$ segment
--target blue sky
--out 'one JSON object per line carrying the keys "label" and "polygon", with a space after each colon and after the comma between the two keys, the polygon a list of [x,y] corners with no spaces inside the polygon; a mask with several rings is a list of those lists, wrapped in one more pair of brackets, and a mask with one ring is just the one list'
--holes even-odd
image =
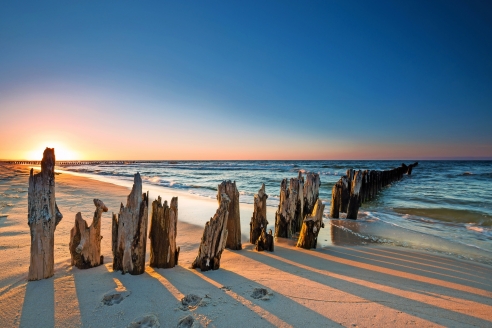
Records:
{"label": "blue sky", "polygon": [[[33,150],[33,140],[42,143],[59,142],[86,158],[189,159],[221,158],[303,159],[492,157],[492,4],[487,1],[195,1],[156,2],[146,1],[21,2],[5,1],[0,6],[0,137],[19,141],[0,146],[0,158],[14,158]],[[48,116],[54,117],[57,125],[46,132],[38,123]]]}

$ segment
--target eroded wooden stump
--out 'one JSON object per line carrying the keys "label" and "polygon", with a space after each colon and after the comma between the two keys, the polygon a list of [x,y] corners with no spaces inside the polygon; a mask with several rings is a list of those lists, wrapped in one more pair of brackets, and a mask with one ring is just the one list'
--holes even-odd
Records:
{"label": "eroded wooden stump", "polygon": [[258,239],[263,231],[267,229],[268,222],[266,218],[266,201],[268,196],[265,192],[265,186],[263,183],[262,186],[259,190],[257,194],[254,195],[254,210],[253,215],[251,219],[250,226],[250,243],[255,244]]}
{"label": "eroded wooden stump", "polygon": [[95,210],[93,220],[89,227],[79,211],[75,218],[75,224],[70,233],[70,241],[69,246],[71,257],[71,265],[81,269],[85,269],[95,267],[101,265],[103,262],[103,257],[101,254],[101,217],[103,212],[107,212],[109,210],[102,201],[98,199],[94,199]]}
{"label": "eroded wooden stump", "polygon": [[272,252],[274,251],[274,238],[272,234],[272,230],[270,229],[267,235],[266,230],[266,229],[262,230],[262,231],[255,244],[255,248],[257,251],[261,251],[266,250]]}
{"label": "eroded wooden stump", "polygon": [[[303,191],[304,202],[303,215],[306,215],[312,212],[317,201],[319,196],[320,180],[319,173],[307,173],[305,180]],[[301,224],[302,227],[302,221]]]}
{"label": "eroded wooden stump", "polygon": [[134,177],[134,183],[131,192],[128,197],[126,206],[121,205],[119,215],[113,213],[112,230],[113,270],[136,275],[144,273],[145,269],[145,261],[147,234],[148,216],[148,193],[142,194],[142,182],[139,172]]}
{"label": "eroded wooden stump", "polygon": [[324,228],[323,217],[323,213],[325,206],[321,200],[317,199],[316,203],[312,212],[310,215],[307,215],[303,222],[303,225],[299,237],[297,244],[297,247],[299,247],[307,249],[316,248],[317,244],[317,239],[320,229]]}
{"label": "eroded wooden stump", "polygon": [[33,175],[33,169],[30,170],[28,193],[28,224],[30,228],[31,241],[30,254],[30,262],[28,280],[38,280],[51,277],[54,273],[54,232],[56,227],[63,217],[56,204],[55,197],[55,177],[54,173],[55,159],[54,148],[46,148],[43,154],[43,158],[41,162],[41,172]]}
{"label": "eroded wooden stump", "polygon": [[163,205],[160,195],[152,204],[152,212],[150,230],[149,236],[150,240],[150,266],[157,268],[171,268],[177,265],[178,261],[180,248],[176,246],[177,227],[178,215],[178,197],[173,197],[169,207],[166,200]]}
{"label": "eroded wooden stump", "polygon": [[228,213],[230,200],[226,193],[221,195],[219,205],[215,215],[206,223],[197,256],[192,264],[192,268],[200,268],[201,271],[216,270],[220,268],[220,261],[221,255],[226,245],[227,237],[228,233],[227,228]]}
{"label": "eroded wooden stump", "polygon": [[228,232],[226,244],[226,248],[234,250],[238,250],[242,249],[241,236],[240,214],[239,205],[239,193],[237,189],[235,181],[234,182],[228,181],[223,181],[218,187],[217,199],[220,205],[222,194],[227,194],[230,200],[229,205],[227,225],[227,230]]}

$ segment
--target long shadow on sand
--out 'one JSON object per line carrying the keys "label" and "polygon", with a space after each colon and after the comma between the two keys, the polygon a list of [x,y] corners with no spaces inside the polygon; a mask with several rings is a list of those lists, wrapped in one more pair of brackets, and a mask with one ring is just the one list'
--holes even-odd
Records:
{"label": "long shadow on sand", "polygon": [[[276,326],[291,325],[297,327],[306,326],[305,317],[309,318],[310,325],[317,326],[338,326],[339,324],[280,294],[276,293],[268,300],[256,299],[251,296],[255,288],[268,288],[261,284],[222,268],[217,271],[200,272],[200,270],[186,269],[182,267],[176,267],[173,271],[159,270],[159,274],[163,276],[174,286],[184,294],[195,293],[209,293],[217,309],[216,314],[211,315],[212,320],[216,316],[230,316],[233,309],[235,316],[240,317],[243,311],[246,318],[253,312],[257,314],[257,320],[246,323],[238,321],[238,326],[265,326],[267,321]],[[220,320],[213,323],[220,326]],[[224,307],[225,311],[220,308]]]}
{"label": "long shadow on sand", "polygon": [[27,283],[24,300],[22,308],[20,323],[20,327],[53,327],[55,324],[54,305],[54,279],[52,278],[36,281],[30,281]]}
{"label": "long shadow on sand", "polygon": [[[273,258],[266,253],[259,253],[251,251],[242,252],[238,254],[280,270],[291,273],[300,277],[306,278],[359,297],[383,304],[388,307],[401,311],[432,322],[449,326],[462,325],[469,325],[488,326],[492,322],[487,320],[489,316],[483,311],[480,319],[466,314],[457,312],[438,306],[439,296],[446,288],[438,287],[427,284],[413,284],[407,289],[418,295],[417,300],[405,297],[406,294],[398,291],[403,291],[402,286],[409,286],[409,280],[385,276],[384,274],[368,272],[367,270],[355,267],[332,262],[313,256],[304,252],[278,247]],[[391,293],[364,286],[365,280],[369,286],[374,282],[383,287],[387,286],[391,287]],[[295,266],[296,263],[319,270],[323,270],[326,274],[322,274]],[[431,294],[435,305],[421,302],[419,298],[428,299]],[[344,277],[358,277],[359,284],[342,279]],[[489,298],[487,302],[482,302],[487,306],[490,302]],[[292,262],[287,264],[283,259]],[[428,295],[424,294],[430,291]]]}

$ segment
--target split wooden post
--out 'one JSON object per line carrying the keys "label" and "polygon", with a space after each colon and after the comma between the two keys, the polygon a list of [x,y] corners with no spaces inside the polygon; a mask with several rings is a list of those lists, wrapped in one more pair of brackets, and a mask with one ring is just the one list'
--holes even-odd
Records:
{"label": "split wooden post", "polygon": [[291,178],[289,185],[287,179],[283,179],[281,184],[279,205],[276,212],[275,229],[275,237],[291,238],[293,234],[300,229],[300,222],[302,222],[303,208],[304,199],[303,194],[303,190],[304,180],[300,171],[298,178]]}
{"label": "split wooden post", "polygon": [[227,228],[228,212],[230,200],[226,193],[221,195],[219,205],[215,215],[206,223],[197,256],[192,264],[192,269],[200,268],[201,271],[216,270],[220,268],[220,261],[221,255],[226,245],[227,235],[228,233]]}
{"label": "split wooden post", "polygon": [[268,223],[266,216],[266,212],[267,208],[266,201],[268,196],[265,192],[265,184],[262,185],[257,194],[254,195],[254,209],[250,224],[250,243],[255,245],[262,232],[262,231],[266,230]]}
{"label": "split wooden post", "polygon": [[317,239],[320,229],[324,228],[323,217],[323,213],[325,206],[320,199],[317,199],[316,203],[312,212],[309,216],[308,214],[303,221],[303,225],[301,230],[297,244],[297,247],[299,247],[307,249],[316,248],[317,244]]}
{"label": "split wooden post", "polygon": [[228,231],[226,244],[226,248],[234,250],[238,250],[242,249],[241,238],[240,212],[239,207],[239,193],[237,189],[235,181],[233,182],[229,181],[223,181],[218,187],[217,200],[220,205],[222,194],[227,194],[230,201],[229,206],[227,224],[227,231]]}
{"label": "split wooden post", "polygon": [[126,206],[121,205],[120,210],[118,215],[113,213],[112,229],[113,270],[136,275],[144,273],[145,269],[145,264],[148,220],[148,193],[142,194],[142,180],[138,172],[134,177],[134,183],[131,192],[128,197]]}
{"label": "split wooden post", "polygon": [[362,182],[362,173],[360,170],[356,172],[353,180],[351,189],[350,198],[347,211],[347,219],[357,219],[357,217],[359,206],[359,198],[360,190]]}
{"label": "split wooden post", "polygon": [[30,262],[28,280],[38,280],[48,278],[54,275],[54,234],[56,227],[63,217],[58,208],[55,199],[55,176],[54,172],[55,162],[55,157],[54,148],[46,148],[43,153],[43,157],[41,163],[41,172],[33,174],[33,169],[30,170],[28,193],[28,224],[30,228],[31,241],[30,254]]}
{"label": "split wooden post", "polygon": [[[319,196],[320,180],[319,174],[310,172],[306,176],[304,184],[303,193],[304,203],[303,212],[303,216],[310,214],[313,210]],[[300,225],[302,228],[302,221]],[[300,227],[299,230],[300,232]]]}
{"label": "split wooden post", "polygon": [[81,269],[86,269],[98,266],[102,264],[104,258],[101,254],[101,217],[103,212],[107,212],[109,210],[102,201],[98,199],[94,199],[93,201],[96,208],[91,225],[89,227],[79,211],[76,215],[74,227],[70,230],[70,237],[69,248],[71,256],[71,265]]}
{"label": "split wooden post", "polygon": [[160,195],[158,198],[152,204],[152,210],[150,230],[149,234],[150,244],[150,266],[157,268],[172,268],[178,264],[180,248],[176,246],[177,227],[178,215],[178,197],[173,197],[169,207],[166,200],[163,205]]}

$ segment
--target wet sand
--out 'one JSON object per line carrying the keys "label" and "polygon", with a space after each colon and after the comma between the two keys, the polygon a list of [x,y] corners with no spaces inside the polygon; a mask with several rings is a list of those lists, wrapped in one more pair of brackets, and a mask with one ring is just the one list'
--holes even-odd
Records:
{"label": "wet sand", "polygon": [[[189,315],[195,320],[194,326],[225,327],[314,326],[376,327],[413,325],[421,327],[448,326],[461,327],[492,326],[492,266],[401,248],[361,243],[347,235],[324,229],[322,238],[330,238],[337,242],[316,250],[297,249],[290,240],[277,240],[274,253],[255,252],[247,237],[252,209],[250,205],[241,204],[243,251],[224,251],[220,270],[202,273],[189,267],[197,253],[203,226],[186,222],[204,223],[216,212],[217,202],[185,194],[166,194],[164,190],[151,190],[151,201],[159,194],[168,201],[173,196],[179,196],[179,218],[177,243],[181,248],[179,265],[172,269],[147,269],[143,275],[133,276],[112,271],[111,236],[111,212],[117,212],[121,202],[126,202],[129,188],[63,173],[56,176],[56,200],[64,217],[55,232],[55,275],[47,280],[27,282],[30,239],[27,221],[27,190],[28,168],[24,166],[0,166],[0,286],[0,327],[7,327],[63,327],[125,327],[141,316],[153,314],[163,327],[176,327],[181,319]],[[69,234],[78,210],[90,224],[94,208],[92,198],[102,199],[110,210],[102,217],[102,250],[106,264],[87,270],[70,267]],[[191,293],[202,298],[196,306],[184,307],[180,300]],[[107,293],[120,294],[119,302],[102,302]],[[258,288],[266,289],[267,294],[257,299]],[[267,214],[271,225],[274,219],[271,208]]]}

